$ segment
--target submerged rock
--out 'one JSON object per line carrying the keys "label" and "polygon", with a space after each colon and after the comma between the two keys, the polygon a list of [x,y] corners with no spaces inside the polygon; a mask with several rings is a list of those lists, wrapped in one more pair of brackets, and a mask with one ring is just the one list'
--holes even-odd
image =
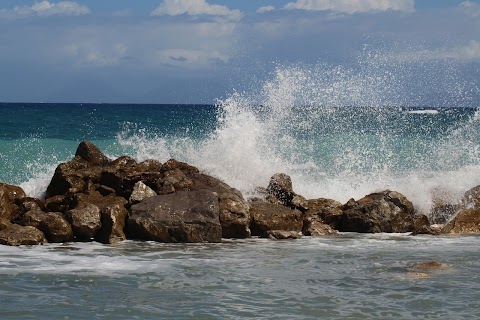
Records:
{"label": "submerged rock", "polygon": [[171,242],[193,243],[202,242],[221,242],[222,234],[222,229],[219,217],[219,209],[218,196],[214,192],[207,190],[198,190],[196,191],[179,191],[174,193],[163,195],[159,195],[145,199],[141,202],[132,206],[130,209],[127,225],[129,236],[134,239],[149,240],[168,243]]}
{"label": "submerged rock", "polygon": [[339,227],[339,231],[346,232],[375,233],[379,232],[396,233],[413,232],[414,214],[414,209],[412,204],[406,197],[399,193],[394,191],[387,190],[382,192],[370,194],[357,201],[352,199],[343,206],[343,212],[341,222]]}

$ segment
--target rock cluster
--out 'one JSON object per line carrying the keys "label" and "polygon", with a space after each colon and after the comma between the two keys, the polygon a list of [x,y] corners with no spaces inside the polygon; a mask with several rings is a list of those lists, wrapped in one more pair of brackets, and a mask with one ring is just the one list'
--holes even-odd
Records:
{"label": "rock cluster", "polygon": [[[127,239],[149,240],[163,242],[221,242],[221,238],[247,238],[254,236],[276,239],[295,239],[303,236],[326,236],[335,235],[339,232],[411,232],[415,234],[462,233],[480,233],[480,188],[473,189],[466,193],[464,204],[458,208],[459,213],[443,227],[432,226],[426,216],[417,215],[411,202],[400,193],[388,190],[370,194],[359,200],[350,199],[346,204],[324,198],[308,200],[293,191],[292,181],[288,175],[281,173],[275,174],[260,198],[246,200],[240,192],[218,179],[203,173],[195,167],[173,159],[162,164],[155,160],[148,160],[138,163],[132,158],[124,156],[114,160],[107,158],[92,142],[82,141],[78,147],[74,158],[67,162],[59,164],[46,191],[45,200],[28,197],[20,187],[0,183],[0,244],[13,245],[31,245],[49,242],[94,241],[110,244]],[[447,202],[442,208],[453,208]]]}

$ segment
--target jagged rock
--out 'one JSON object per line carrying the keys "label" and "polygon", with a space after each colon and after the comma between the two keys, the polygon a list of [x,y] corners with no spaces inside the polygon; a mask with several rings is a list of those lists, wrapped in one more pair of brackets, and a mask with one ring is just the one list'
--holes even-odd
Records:
{"label": "jagged rock", "polygon": [[26,197],[26,195],[22,188],[4,183],[0,183],[0,218],[3,218],[9,220],[12,218],[12,213],[17,209],[17,205],[15,204],[15,200]]}
{"label": "jagged rock", "polygon": [[46,213],[40,210],[31,210],[26,212],[19,216],[15,222],[23,226],[32,226],[38,229],[41,222],[46,216]]}
{"label": "jagged rock", "polygon": [[339,232],[323,222],[323,220],[316,214],[305,214],[303,222],[303,234],[307,236],[312,236],[316,237],[333,235],[337,235]]}
{"label": "jagged rock", "polygon": [[137,164],[136,169],[137,172],[161,172],[162,170],[162,163],[156,160],[151,159],[147,159],[149,160],[146,160]]}
{"label": "jagged rock", "polygon": [[146,185],[141,181],[138,181],[134,186],[133,191],[130,197],[129,201],[131,204],[135,204],[140,202],[144,199],[157,195],[156,192]]}
{"label": "jagged rock", "polygon": [[477,234],[480,233],[480,209],[464,209],[457,213],[455,217],[451,221],[447,223],[443,229],[443,233],[452,234],[466,234],[473,233]]}
{"label": "jagged rock", "polygon": [[250,207],[249,203],[244,199],[240,191],[231,187],[220,180],[204,174],[199,173],[195,173],[195,170],[190,169],[188,177],[192,180],[193,184],[190,189],[193,190],[201,190],[203,189],[213,191],[218,195],[220,210],[220,222],[222,226],[222,237],[227,238],[247,238],[251,236],[250,225],[251,222]]}
{"label": "jagged rock", "polygon": [[158,180],[157,179],[158,185],[158,190],[159,194],[165,194],[172,193],[176,191],[187,191],[192,189],[193,183],[191,179],[187,177],[185,173],[179,169],[176,168],[163,172],[163,178]]}
{"label": "jagged rock", "polygon": [[253,236],[268,237],[268,231],[275,230],[279,230],[301,232],[303,224],[303,219],[302,214],[299,210],[287,208],[287,207],[266,202],[257,201],[250,203],[250,212],[252,216],[251,232]]}
{"label": "jagged rock", "polygon": [[94,144],[88,141],[82,141],[79,145],[76,151],[75,156],[80,158],[93,165],[102,166],[108,164],[111,160],[105,156]]}
{"label": "jagged rock", "polygon": [[[324,223],[328,225],[333,229],[337,230],[340,226],[343,213],[342,204],[339,202],[331,199],[321,198],[318,199],[313,199],[308,201],[308,209],[305,213],[306,218],[312,217],[316,218],[312,221],[317,221],[319,217],[319,219]],[[320,232],[324,229],[328,232],[328,228],[322,228],[318,231]],[[303,232],[306,236],[307,233]],[[304,230],[306,228],[304,225]],[[307,227],[308,229],[308,222]]]}
{"label": "jagged rock", "polygon": [[293,239],[297,239],[301,238],[301,233],[295,231],[275,230],[269,230],[271,231],[267,231],[267,236],[269,239],[276,240]]}
{"label": "jagged rock", "polygon": [[377,233],[375,232],[408,232],[413,231],[414,213],[414,209],[412,203],[404,196],[397,192],[387,190],[385,191],[368,195],[357,201],[351,200],[344,205],[343,209],[343,213],[340,226],[339,231],[346,232]]}
{"label": "jagged rock", "polygon": [[128,232],[131,237],[135,239],[152,240],[160,242],[180,242],[184,243],[207,242],[221,242],[222,233],[222,229],[219,218],[219,210],[218,195],[211,191],[207,190],[198,190],[196,191],[181,191],[170,194],[163,195],[159,195],[145,199],[141,202],[132,206],[127,223]]}
{"label": "jagged rock", "polygon": [[416,215],[414,218],[413,228],[412,235],[426,234],[433,235],[437,235],[440,233],[438,229],[432,227],[429,220],[427,216],[423,215]]}
{"label": "jagged rock", "polygon": [[98,193],[94,193],[90,194],[76,194],[74,200],[75,206],[82,207],[89,205],[95,205],[100,213],[100,221],[101,228],[95,231],[93,236],[95,240],[103,243],[110,244],[125,240],[126,236],[123,231],[128,213],[125,207],[127,200],[121,197],[103,196]]}
{"label": "jagged rock", "polygon": [[170,171],[176,169],[178,169],[187,174],[190,174],[199,173],[199,169],[195,167],[187,164],[188,163],[181,162],[174,159],[171,159],[169,160],[163,164],[162,169],[163,173],[165,171]]}
{"label": "jagged rock", "polygon": [[86,241],[92,240],[97,232],[99,231],[102,226],[101,219],[101,214],[99,208],[95,205],[88,203],[66,212],[66,217],[72,227],[74,234],[75,238],[79,240]]}
{"label": "jagged rock", "polygon": [[65,196],[59,195],[48,198],[48,199],[45,200],[45,211],[48,212],[60,212],[65,213],[69,208],[68,200],[67,200]]}
{"label": "jagged rock", "polygon": [[49,242],[54,243],[60,243],[73,241],[74,237],[72,228],[68,221],[63,217],[62,213],[56,212],[48,212],[43,218],[40,222],[38,228],[42,231]]}
{"label": "jagged rock", "polygon": [[46,243],[47,241],[44,235],[41,231],[34,227],[30,226],[23,226],[12,224],[4,229],[0,231],[0,244],[8,245],[12,246],[27,245],[36,245]]}
{"label": "jagged rock", "polygon": [[308,202],[303,196],[296,194],[293,190],[291,178],[287,175],[283,173],[277,173],[272,176],[268,185],[267,190],[266,200],[271,203],[276,204],[280,204],[289,207],[293,209],[298,209],[304,213],[308,208]]}

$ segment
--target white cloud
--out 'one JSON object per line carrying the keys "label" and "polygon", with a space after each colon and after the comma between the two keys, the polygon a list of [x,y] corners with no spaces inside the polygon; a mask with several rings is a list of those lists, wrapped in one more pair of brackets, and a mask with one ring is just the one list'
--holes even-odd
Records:
{"label": "white cloud", "polygon": [[480,17],[480,4],[472,1],[465,1],[461,3],[460,3],[459,7],[463,9],[469,14],[475,17]]}
{"label": "white cloud", "polygon": [[209,4],[206,0],[164,0],[164,2],[154,10],[151,14],[153,16],[167,15],[174,16],[185,14],[192,16],[201,15],[205,15],[221,17],[225,18],[229,20],[236,21],[240,20],[243,15],[240,10],[236,9],[229,9],[228,7],[220,5],[213,5]]}
{"label": "white cloud", "polygon": [[366,12],[395,11],[407,12],[408,13],[414,12],[414,0],[298,0],[294,2],[287,3],[284,7],[284,9],[291,10],[296,9],[318,11],[332,11],[350,14]]}
{"label": "white cloud", "polygon": [[257,13],[261,14],[267,12],[275,10],[275,7],[271,6],[264,6],[259,8],[258,8],[256,12]]}
{"label": "white cloud", "polygon": [[4,17],[9,17],[13,18],[18,17],[24,17],[37,15],[38,16],[63,15],[82,15],[90,13],[90,9],[87,7],[79,4],[75,2],[69,1],[51,2],[47,0],[40,1],[42,2],[37,2],[31,6],[17,6],[10,10],[0,10],[0,15]]}

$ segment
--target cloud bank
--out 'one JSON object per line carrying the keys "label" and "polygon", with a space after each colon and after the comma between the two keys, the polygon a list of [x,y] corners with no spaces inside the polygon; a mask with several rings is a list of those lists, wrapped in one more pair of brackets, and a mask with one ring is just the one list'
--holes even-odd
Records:
{"label": "cloud bank", "polygon": [[163,15],[176,16],[186,14],[191,16],[204,15],[222,17],[233,21],[237,21],[241,19],[243,15],[239,9],[230,9],[226,6],[210,4],[205,0],[163,0],[165,1],[150,14],[153,16],[159,16]]}
{"label": "cloud bank", "polygon": [[287,3],[283,9],[292,10],[296,9],[314,11],[331,11],[350,14],[370,12],[393,11],[399,11],[409,13],[415,12],[414,4],[414,0],[298,0],[294,2]]}
{"label": "cloud bank", "polygon": [[84,15],[90,13],[90,9],[87,7],[71,1],[61,1],[56,3],[44,0],[36,3],[31,6],[17,6],[10,10],[5,10],[7,9],[0,10],[0,14],[5,17],[9,17],[13,18],[17,17],[38,16],[65,15]]}

